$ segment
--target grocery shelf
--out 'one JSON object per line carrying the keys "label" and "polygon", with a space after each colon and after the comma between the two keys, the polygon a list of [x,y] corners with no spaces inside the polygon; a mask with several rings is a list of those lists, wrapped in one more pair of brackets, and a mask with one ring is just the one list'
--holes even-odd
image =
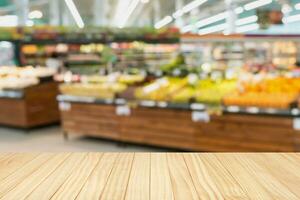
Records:
{"label": "grocery shelf", "polygon": [[126,142],[173,148],[194,151],[223,151],[221,152],[244,151],[284,152],[297,151],[299,148],[300,121],[298,116],[293,118],[284,116],[264,115],[251,115],[238,113],[234,114],[216,115],[210,115],[206,110],[193,110],[183,109],[179,110],[170,108],[163,109],[154,106],[153,102],[149,102],[146,106],[107,105],[101,104],[73,102],[61,103],[60,110],[62,118],[62,126],[65,135],[77,134],[109,139],[121,142]]}
{"label": "grocery shelf", "polygon": [[284,109],[272,108],[268,108],[250,107],[230,106],[223,106],[222,109],[224,113],[231,114],[240,114],[259,115],[267,115],[278,116],[295,117],[299,117],[300,115],[300,109],[296,108]]}
{"label": "grocery shelf", "polygon": [[47,125],[59,122],[59,117],[58,106],[55,98],[58,92],[57,83],[53,82],[43,82],[37,85],[32,86],[16,91],[0,91],[0,124],[19,128],[32,128],[40,126]]}
{"label": "grocery shelf", "polygon": [[126,101],[128,100],[122,98],[110,99],[102,99],[90,97],[77,96],[67,95],[58,95],[56,99],[60,102],[85,103],[88,104],[94,104],[115,105],[137,105],[141,107],[155,108],[168,109],[189,110],[196,111],[202,111],[206,110],[206,106],[204,104],[196,103],[173,103],[162,101],[157,101],[159,102],[147,100],[135,101]]}

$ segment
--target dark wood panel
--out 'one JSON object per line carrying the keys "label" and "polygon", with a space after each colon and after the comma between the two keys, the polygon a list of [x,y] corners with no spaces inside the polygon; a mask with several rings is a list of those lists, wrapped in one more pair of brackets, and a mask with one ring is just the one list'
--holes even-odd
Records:
{"label": "dark wood panel", "polygon": [[39,85],[30,87],[25,89],[25,97],[22,99],[18,99],[0,98],[0,124],[23,128],[30,128],[54,123],[59,122],[59,115],[58,104],[56,100],[56,97],[58,93],[58,88],[57,83],[51,82],[47,82]]}
{"label": "dark wood panel", "polygon": [[136,143],[169,147],[188,150],[201,151],[220,151],[224,152],[237,151],[295,151],[300,150],[300,132],[293,130],[293,119],[284,117],[251,116],[247,115],[234,115],[212,116],[210,123],[193,122],[191,118],[191,111],[166,109],[146,108],[131,108],[131,116],[116,116],[115,111],[116,107],[111,105],[79,104],[78,103],[71,106],[71,110],[62,112],[64,130],[70,133],[74,132],[101,137],[110,138],[117,140]]}
{"label": "dark wood panel", "polygon": [[9,99],[4,98],[0,98],[0,123],[1,125],[5,125],[19,127],[25,127],[27,122],[26,119],[26,105],[24,101],[23,100]]}

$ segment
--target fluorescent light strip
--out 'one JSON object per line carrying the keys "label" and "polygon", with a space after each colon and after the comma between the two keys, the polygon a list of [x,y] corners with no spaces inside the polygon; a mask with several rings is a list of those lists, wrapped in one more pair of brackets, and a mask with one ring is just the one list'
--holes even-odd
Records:
{"label": "fluorescent light strip", "polygon": [[117,5],[115,6],[116,8],[115,15],[113,19],[113,23],[115,26],[119,26],[118,25],[125,13],[124,11],[129,7],[130,1],[124,0],[119,0],[121,1],[117,1]]}
{"label": "fluorescent light strip", "polygon": [[236,9],[235,7],[235,12],[236,14],[240,14],[244,12],[244,8],[242,7],[237,7]]}
{"label": "fluorescent light strip", "polygon": [[295,22],[300,21],[300,14],[295,15],[291,16],[290,16],[283,18],[283,22],[287,24],[287,23],[291,23]]}
{"label": "fluorescent light strip", "polygon": [[226,29],[227,28],[227,24],[225,23],[218,25],[202,29],[199,30],[199,34],[202,35],[213,33],[222,31]]}
{"label": "fluorescent light strip", "polygon": [[84,23],[73,1],[74,0],[65,0],[65,2],[71,13],[76,23],[79,28],[84,28]]}
{"label": "fluorescent light strip", "polygon": [[176,19],[182,16],[186,13],[187,13],[196,8],[200,6],[209,0],[195,0],[190,3],[186,5],[181,9],[178,10],[174,12],[172,16]]}
{"label": "fluorescent light strip", "polygon": [[256,24],[252,24],[243,26],[237,28],[236,32],[239,33],[243,33],[251,31],[258,30],[259,28],[259,24],[255,23]]}
{"label": "fluorescent light strip", "polygon": [[[224,23],[219,25],[218,25],[202,29],[199,30],[199,34],[202,35],[217,32],[223,31],[225,32],[223,33],[226,34],[227,34],[227,31],[225,31],[224,30],[228,27],[226,23]],[[237,27],[237,32],[242,31],[245,29],[249,28],[248,26],[240,26],[246,24],[257,22],[258,18],[255,14],[254,16],[247,17],[240,19],[237,20],[236,23],[237,26],[239,26],[241,27]],[[250,25],[250,29],[254,27],[253,24]]]}
{"label": "fluorescent light strip", "polygon": [[181,17],[184,13],[181,9],[179,10],[178,10],[172,14],[173,18],[177,19],[177,18]]}
{"label": "fluorescent light strip", "polygon": [[245,5],[244,4],[244,9],[248,11],[251,10],[256,9],[256,8],[264,6],[269,4],[272,3],[272,0],[258,0],[253,2],[252,2]]}
{"label": "fluorescent light strip", "polygon": [[185,26],[181,29],[182,34],[183,33],[186,33],[192,30],[193,30],[194,26],[195,25],[187,25]]}
{"label": "fluorescent light strip", "polygon": [[125,13],[123,17],[122,16],[121,21],[118,26],[119,28],[123,28],[126,24],[128,20],[138,5],[140,1],[141,0],[132,0],[128,8],[127,12],[123,12]]}
{"label": "fluorescent light strip", "polygon": [[224,12],[220,13],[214,16],[201,20],[196,23],[196,27],[200,28],[213,23],[223,20],[227,18],[228,14],[227,12]]}
{"label": "fluorescent light strip", "polygon": [[258,16],[254,15],[253,16],[242,18],[243,19],[239,19],[234,23],[238,26],[245,25],[245,24],[254,23],[258,21]]}
{"label": "fluorescent light strip", "polygon": [[182,8],[182,11],[185,13],[187,13],[196,8],[200,6],[206,2],[208,1],[206,0],[194,0],[194,1],[188,4]]}
{"label": "fluorescent light strip", "polygon": [[[181,31],[184,33],[186,33],[192,30],[193,30],[194,27],[200,28],[216,22],[219,21],[226,19],[228,15],[228,12],[226,11],[221,13],[220,13],[211,17],[198,21],[195,25],[190,24],[183,27]],[[241,7],[239,7],[235,9],[235,13],[238,14],[240,14],[244,12],[244,9]]]}
{"label": "fluorescent light strip", "polygon": [[158,29],[159,29],[172,22],[173,20],[174,19],[170,16],[167,16],[160,21],[155,24],[155,28]]}

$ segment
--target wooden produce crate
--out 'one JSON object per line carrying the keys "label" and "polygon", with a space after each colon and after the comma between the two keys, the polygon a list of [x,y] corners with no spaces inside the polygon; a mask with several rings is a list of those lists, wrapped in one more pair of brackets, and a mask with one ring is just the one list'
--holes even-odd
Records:
{"label": "wooden produce crate", "polygon": [[62,110],[62,122],[65,133],[72,134],[79,134],[107,138],[123,142],[143,144],[191,151],[230,152],[253,152],[292,152],[300,150],[300,131],[294,129],[294,118],[285,116],[269,116],[238,114],[227,114],[220,116],[211,116],[209,121],[198,121],[192,118],[194,113],[200,111],[151,107],[138,107],[130,108],[130,112],[124,115],[117,115],[118,105],[109,105],[90,103],[66,102]]}
{"label": "wooden produce crate", "polygon": [[58,91],[57,83],[53,82],[46,82],[35,86],[29,87],[23,90],[19,91],[9,91],[12,93],[21,94],[13,97],[11,95],[5,96],[5,95],[0,97],[0,124],[19,128],[32,128],[59,122],[59,115],[58,106],[56,98]]}

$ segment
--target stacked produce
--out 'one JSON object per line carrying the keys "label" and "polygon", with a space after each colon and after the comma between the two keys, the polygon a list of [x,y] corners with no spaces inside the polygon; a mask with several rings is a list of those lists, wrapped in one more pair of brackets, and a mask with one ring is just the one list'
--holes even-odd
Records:
{"label": "stacked produce", "polygon": [[240,90],[234,93],[229,95],[224,98],[224,105],[248,106],[254,106],[266,108],[280,108],[285,109],[290,107],[293,102],[295,102],[300,92],[300,78],[294,78],[278,77],[276,78],[272,78],[264,79],[258,82],[243,83]]}
{"label": "stacked produce", "polygon": [[232,91],[236,88],[236,80],[225,80],[215,81],[210,79],[198,80],[191,81],[191,76],[186,76],[188,77],[182,78],[166,77],[159,79],[148,85],[142,88],[139,88],[136,92],[136,99],[159,101],[166,101],[178,103],[187,103],[191,101],[196,100],[197,102],[213,104],[220,104],[223,97]]}
{"label": "stacked produce", "polygon": [[52,69],[39,67],[40,68],[34,68],[30,66],[26,67],[0,67],[0,89],[20,89],[39,84],[40,78],[42,78],[49,77],[54,75],[56,71]]}
{"label": "stacked produce", "polygon": [[188,101],[190,97],[190,96],[189,92],[183,92],[188,84],[188,81],[185,77],[185,79],[170,77],[165,77],[156,80],[153,82],[141,88],[138,88],[135,93],[135,97],[140,100],[144,100],[163,101],[171,101],[172,99],[177,100],[184,101]]}
{"label": "stacked produce", "polygon": [[41,78],[53,76],[56,72],[56,70],[50,68],[42,67],[35,67],[35,68],[31,66],[23,67],[18,67],[6,66],[2,66],[4,67],[0,67],[0,75],[1,77],[8,76],[12,76],[28,78],[28,77]]}
{"label": "stacked produce", "polygon": [[30,86],[37,85],[39,82],[40,81],[36,78],[27,78],[21,77],[7,76],[9,77],[1,78],[0,79],[0,90],[11,89],[22,89]]}
{"label": "stacked produce", "polygon": [[140,83],[144,81],[145,80],[145,76],[141,75],[132,75],[124,74],[114,73],[107,76],[95,75],[90,76],[86,76],[82,78],[83,82],[94,83],[101,83],[112,82],[116,82],[128,85],[132,85]]}
{"label": "stacked produce", "polygon": [[113,99],[117,93],[119,93],[125,90],[126,89],[126,85],[118,83],[100,83],[96,84],[86,83],[74,83],[72,84],[64,84],[60,85],[60,92],[63,94],[77,96],[93,97],[97,98],[106,99]]}
{"label": "stacked produce", "polygon": [[228,95],[229,94],[236,89],[237,80],[223,80],[215,81],[210,79],[206,79],[198,82],[196,89],[196,95],[195,93],[196,101],[198,102],[212,104],[220,104],[224,96]]}
{"label": "stacked produce", "polygon": [[111,99],[115,98],[117,94],[123,92],[131,85],[144,81],[145,76],[137,75],[127,75],[116,73],[105,76],[96,75],[92,76],[85,76],[81,78],[81,83],[64,84],[60,86],[60,90],[62,94],[77,96],[81,96],[92,97],[103,99]]}

